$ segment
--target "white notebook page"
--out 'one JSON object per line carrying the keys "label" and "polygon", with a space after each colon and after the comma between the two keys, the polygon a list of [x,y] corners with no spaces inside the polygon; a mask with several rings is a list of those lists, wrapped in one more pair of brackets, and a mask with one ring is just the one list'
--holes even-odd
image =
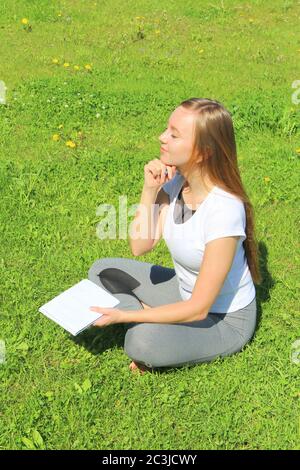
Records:
{"label": "white notebook page", "polygon": [[60,294],[39,308],[39,311],[75,336],[95,322],[102,314],[89,310],[90,306],[95,306],[112,308],[117,305],[120,301],[110,293],[105,290],[93,282],[87,279],[83,279],[78,283]]}

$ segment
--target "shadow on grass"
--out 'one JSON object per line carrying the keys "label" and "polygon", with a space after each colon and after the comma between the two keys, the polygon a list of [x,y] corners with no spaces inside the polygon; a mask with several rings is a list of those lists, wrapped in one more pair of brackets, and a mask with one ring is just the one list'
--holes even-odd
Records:
{"label": "shadow on grass", "polygon": [[[105,351],[116,347],[123,348],[125,335],[130,324],[116,324],[104,328],[92,327],[82,333],[76,337],[71,339],[77,344],[79,344],[84,347],[90,352],[95,355],[100,355]],[[265,243],[261,242],[258,244],[259,256],[259,263],[262,280],[261,285],[255,285],[256,289],[257,311],[257,320],[255,333],[247,345],[252,343],[260,326],[262,319],[262,304],[270,299],[270,292],[275,284],[274,280],[268,270],[268,251]],[[168,372],[198,366],[199,362],[197,363],[192,363],[174,367],[164,367],[151,369],[152,371],[160,373]],[[215,359],[219,359],[222,360],[222,356]]]}
{"label": "shadow on grass", "polygon": [[256,289],[257,309],[257,321],[256,330],[253,337],[249,343],[254,339],[257,331],[259,330],[262,319],[262,304],[267,303],[270,299],[270,293],[275,286],[275,282],[271,274],[268,269],[268,250],[266,245],[263,241],[258,243],[259,259],[259,267],[262,279],[261,285],[255,285]]}
{"label": "shadow on grass", "polygon": [[[111,325],[105,328],[93,327],[89,328],[76,337],[71,338],[75,343],[81,345],[91,353],[95,355],[101,355],[105,351],[116,347],[120,348],[124,346],[124,340],[128,325],[126,324],[119,324],[117,325]],[[198,364],[190,364],[179,367],[171,367],[155,368],[151,369],[151,372],[163,373],[168,372],[173,372],[177,369],[182,369],[186,367],[192,367]],[[132,359],[128,358],[128,366]]]}

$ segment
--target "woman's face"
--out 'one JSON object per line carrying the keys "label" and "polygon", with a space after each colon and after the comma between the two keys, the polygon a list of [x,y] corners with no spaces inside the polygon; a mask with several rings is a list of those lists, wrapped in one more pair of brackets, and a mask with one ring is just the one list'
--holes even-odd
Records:
{"label": "woman's face", "polygon": [[192,149],[195,114],[192,112],[180,106],[171,114],[168,124],[168,126],[159,138],[161,144],[160,157],[161,162],[167,165],[175,165],[179,170],[186,164],[190,157]]}

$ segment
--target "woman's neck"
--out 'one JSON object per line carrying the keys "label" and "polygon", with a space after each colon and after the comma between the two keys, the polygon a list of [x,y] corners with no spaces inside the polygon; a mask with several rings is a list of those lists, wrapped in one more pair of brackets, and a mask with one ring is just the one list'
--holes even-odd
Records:
{"label": "woman's neck", "polygon": [[184,182],[182,188],[182,192],[191,196],[194,201],[200,201],[204,199],[210,192],[214,186],[209,180],[209,178],[203,179],[199,173],[193,173],[188,177],[185,178],[184,174],[180,172],[184,179]]}

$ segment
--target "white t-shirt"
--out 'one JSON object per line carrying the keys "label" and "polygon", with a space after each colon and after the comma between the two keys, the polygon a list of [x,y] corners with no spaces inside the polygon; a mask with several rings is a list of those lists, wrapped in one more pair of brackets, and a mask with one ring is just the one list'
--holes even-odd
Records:
{"label": "white t-shirt", "polygon": [[245,254],[243,242],[246,238],[246,216],[243,202],[237,197],[215,185],[190,218],[182,223],[175,223],[174,214],[175,202],[184,182],[184,177],[177,171],[173,178],[162,186],[165,192],[169,195],[170,203],[166,216],[162,235],[170,251],[178,279],[180,293],[184,301],[190,298],[200,270],[206,243],[215,239],[228,236],[240,236],[232,265],[219,294],[211,307],[209,312],[224,313],[236,311],[248,305],[254,298],[256,294],[254,285]]}

